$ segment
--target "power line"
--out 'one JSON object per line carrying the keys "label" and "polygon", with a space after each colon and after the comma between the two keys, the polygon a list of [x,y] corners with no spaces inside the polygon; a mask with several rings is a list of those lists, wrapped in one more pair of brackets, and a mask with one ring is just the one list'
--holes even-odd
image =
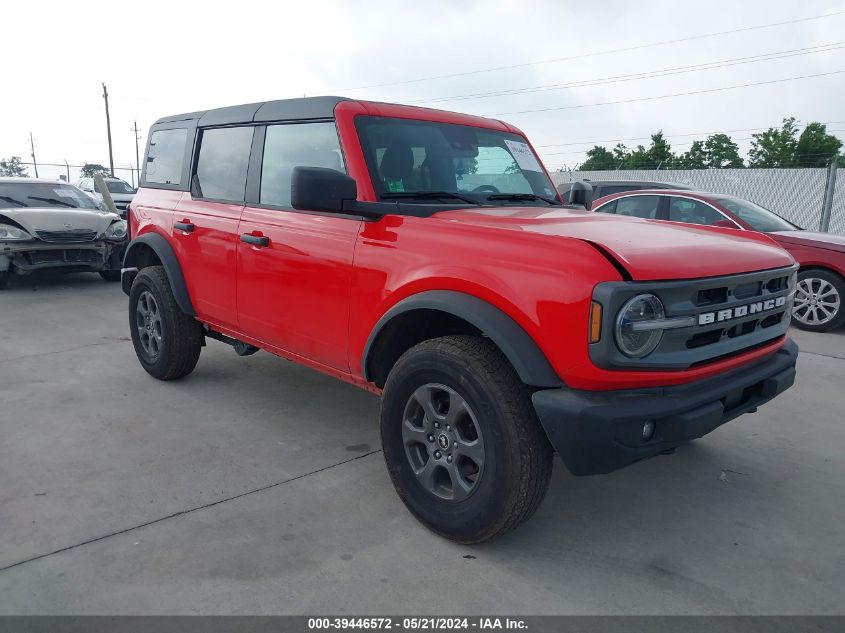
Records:
{"label": "power line", "polygon": [[819,15],[752,26],[673,39],[587,53],[577,55],[474,70],[454,73],[353,87],[346,88],[329,92],[340,92],[409,84],[448,78],[452,78],[499,71],[587,58],[597,56],[633,51],[714,37],[782,26],[792,26],[799,23],[817,20],[842,15],[845,11],[838,11]]}
{"label": "power line", "polygon": [[634,98],[630,99],[584,104],[527,110],[495,113],[481,116],[499,116],[536,113],[565,110],[629,103],[657,100],[661,99],[725,91],[742,88],[781,83],[798,80],[822,77],[845,73],[845,69],[829,72],[798,76],[736,85],[656,96]]}
{"label": "power line", "polygon": [[662,77],[700,71],[781,59],[841,49],[845,47],[845,42],[835,42],[816,46],[728,59],[686,66],[665,68],[657,70],[556,84],[548,84],[525,88],[475,93],[428,99],[411,100],[407,103],[429,103],[473,100],[494,97],[520,95],[581,87],[587,87]]}

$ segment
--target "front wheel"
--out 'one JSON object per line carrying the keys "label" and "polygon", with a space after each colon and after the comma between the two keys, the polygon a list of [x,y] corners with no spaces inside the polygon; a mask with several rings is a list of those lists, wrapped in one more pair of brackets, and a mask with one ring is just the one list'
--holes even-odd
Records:
{"label": "front wheel", "polygon": [[547,490],[552,470],[553,451],[540,425],[530,401],[530,394],[500,350],[487,339],[469,336],[453,336],[424,341],[404,354],[392,370],[385,385],[381,408],[381,432],[385,459],[394,487],[410,511],[425,525],[442,536],[461,543],[480,543],[519,526],[535,512]]}
{"label": "front wheel", "polygon": [[837,328],[845,322],[845,309],[843,309],[843,300],[845,300],[845,279],[831,271],[815,269],[799,272],[792,315],[794,325],[801,329],[816,332],[826,332]]}
{"label": "front wheel", "polygon": [[99,271],[99,275],[106,281],[111,282],[117,282],[121,280],[121,270],[102,270],[104,271]]}
{"label": "front wheel", "polygon": [[0,273],[0,290],[4,290],[6,288],[10,274],[9,271],[3,271],[1,272]]}
{"label": "front wheel", "polygon": [[158,266],[143,268],[135,278],[131,288],[129,302],[129,320],[131,337],[138,359],[145,370],[154,377],[161,380],[172,380],[184,377],[192,371],[198,362],[203,340],[202,328],[200,323],[180,310],[175,300],[163,267]]}

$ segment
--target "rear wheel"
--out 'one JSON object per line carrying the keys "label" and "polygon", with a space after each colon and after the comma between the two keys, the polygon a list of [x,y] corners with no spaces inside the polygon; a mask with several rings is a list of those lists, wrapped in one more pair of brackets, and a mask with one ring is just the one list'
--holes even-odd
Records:
{"label": "rear wheel", "polygon": [[141,270],[134,279],[130,292],[129,307],[130,332],[136,354],[143,368],[152,376],[161,380],[172,380],[184,377],[192,371],[198,362],[203,340],[202,329],[200,323],[180,310],[175,300],[163,267],[148,267]]}
{"label": "rear wheel", "polygon": [[422,523],[440,535],[462,543],[480,543],[519,526],[535,512],[545,493],[551,476],[553,452],[531,405],[529,392],[498,348],[485,338],[455,335],[426,341],[409,350],[397,361],[385,385],[381,410],[381,430],[385,459],[393,484],[406,506]]}
{"label": "rear wheel", "polygon": [[831,271],[815,269],[799,272],[792,315],[794,324],[801,329],[817,332],[826,332],[837,328],[845,322],[845,310],[843,304],[845,300],[845,279]]}

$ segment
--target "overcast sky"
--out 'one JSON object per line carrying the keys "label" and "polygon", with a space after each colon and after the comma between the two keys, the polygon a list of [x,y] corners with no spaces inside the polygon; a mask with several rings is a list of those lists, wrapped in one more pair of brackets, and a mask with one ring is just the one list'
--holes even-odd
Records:
{"label": "overcast sky", "polygon": [[[606,145],[663,130],[676,151],[685,151],[697,133],[729,131],[745,153],[752,130],[779,124],[783,117],[825,122],[845,140],[845,73],[702,94],[597,106],[592,105],[845,70],[845,44],[845,0],[660,2],[539,0],[417,1],[388,0],[265,2],[170,1],[57,3],[32,0],[3,7],[3,88],[0,103],[0,157],[17,155],[29,162],[29,131],[33,132],[38,162],[109,163],[101,82],[109,87],[115,167],[135,165],[134,120],[142,131],[141,155],[150,123],[163,115],[255,101],[326,94],[417,104],[501,118],[521,127],[537,146],[548,168],[574,167],[596,140]],[[650,78],[583,85],[587,81],[787,52],[794,56]],[[576,87],[454,100],[438,99],[580,82]],[[711,37],[697,36],[779,22],[788,24]],[[42,167],[39,175],[54,177],[65,170]],[[828,45],[828,50],[806,54],[801,49]],[[696,39],[654,46],[646,45],[685,38]],[[649,141],[624,141],[629,147]],[[840,12],[828,18],[800,20]]]}

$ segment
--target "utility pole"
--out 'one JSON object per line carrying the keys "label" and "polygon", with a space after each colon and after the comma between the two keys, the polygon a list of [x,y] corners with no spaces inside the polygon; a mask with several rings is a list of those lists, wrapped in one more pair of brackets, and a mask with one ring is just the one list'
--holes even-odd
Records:
{"label": "utility pole", "polygon": [[113,152],[112,147],[112,142],[109,111],[108,96],[106,86],[103,82],[103,97],[105,101],[105,109],[106,113],[107,129],[109,152],[110,172],[112,177],[114,177]]}
{"label": "utility pole", "polygon": [[64,159],[64,161],[66,168],[67,181],[70,182],[70,176],[69,165],[66,159]]}
{"label": "utility pole", "polygon": [[140,136],[138,134],[139,131],[137,127],[137,122],[135,120],[133,130],[135,135],[136,155],[136,166],[138,182],[140,185],[140,175],[139,152],[139,148],[138,141],[140,140]]}
{"label": "utility pole", "polygon": [[33,162],[36,179],[39,177],[38,172],[38,168],[34,148],[34,142],[32,133],[31,131],[29,135],[30,137],[31,151],[31,155]]}

